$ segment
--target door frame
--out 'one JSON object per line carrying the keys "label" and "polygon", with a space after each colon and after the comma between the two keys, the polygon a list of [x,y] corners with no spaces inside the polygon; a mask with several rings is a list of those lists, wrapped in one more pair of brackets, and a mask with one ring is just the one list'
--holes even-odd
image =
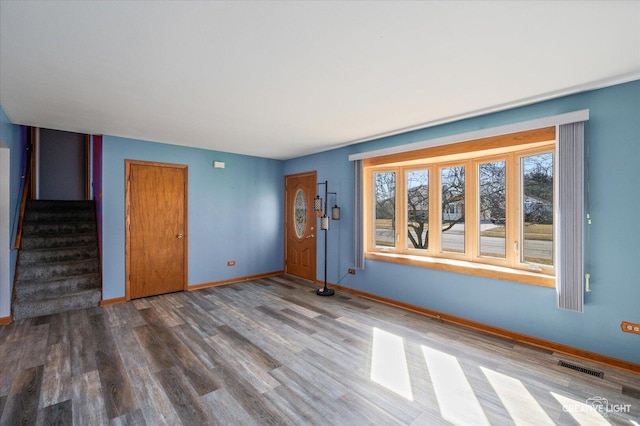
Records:
{"label": "door frame", "polygon": [[[314,170],[295,174],[286,175],[284,179],[284,252],[285,265],[284,266],[284,274],[288,273],[287,252],[288,254],[288,227],[287,220],[288,216],[287,211],[288,199],[287,180],[290,178],[297,178],[309,176],[313,176],[315,189],[317,194],[317,171]],[[317,237],[315,240],[315,256],[313,256],[313,264],[312,268],[313,272],[312,282],[317,282]],[[317,224],[313,223],[314,229]],[[313,208],[313,203],[311,203],[311,208]],[[317,229],[315,233],[317,236]]]}
{"label": "door frame", "polygon": [[188,194],[188,166],[181,164],[154,162],[125,159],[125,301],[131,300],[130,290],[131,282],[130,271],[131,261],[130,257],[131,253],[130,225],[131,223],[130,188],[131,166],[136,165],[185,169],[184,178],[184,196],[183,200],[184,214],[184,224],[185,234],[184,241],[183,262],[184,268],[183,275],[183,291],[188,291]]}

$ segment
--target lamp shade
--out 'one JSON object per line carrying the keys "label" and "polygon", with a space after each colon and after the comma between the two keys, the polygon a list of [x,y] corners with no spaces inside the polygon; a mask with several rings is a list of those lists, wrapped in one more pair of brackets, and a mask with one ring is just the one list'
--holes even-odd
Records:
{"label": "lamp shade", "polygon": [[321,217],[321,230],[325,230],[325,231],[329,230],[329,217],[325,215]]}
{"label": "lamp shade", "polygon": [[333,206],[331,210],[331,219],[334,220],[339,220],[340,218],[340,207],[339,207],[336,205]]}
{"label": "lamp shade", "polygon": [[321,211],[322,209],[322,198],[318,195],[317,194],[313,201],[314,211]]}

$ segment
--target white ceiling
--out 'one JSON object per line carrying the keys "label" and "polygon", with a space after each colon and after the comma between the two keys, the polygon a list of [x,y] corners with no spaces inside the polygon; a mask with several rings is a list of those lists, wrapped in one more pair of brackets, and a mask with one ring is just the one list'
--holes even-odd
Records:
{"label": "white ceiling", "polygon": [[286,160],[387,134],[640,78],[640,1],[516,1],[307,2],[135,1],[0,1],[0,104],[13,123],[85,133],[114,135]]}

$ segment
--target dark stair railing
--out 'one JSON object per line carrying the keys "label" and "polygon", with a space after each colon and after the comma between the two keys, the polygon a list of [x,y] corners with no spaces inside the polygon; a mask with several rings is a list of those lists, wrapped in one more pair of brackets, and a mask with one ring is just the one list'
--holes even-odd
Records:
{"label": "dark stair railing", "polygon": [[[17,213],[17,226],[15,234],[14,247],[15,250],[21,250],[22,237],[24,218],[27,201],[32,197],[31,173],[32,165],[32,157],[33,143],[37,129],[32,127],[27,127],[26,134],[27,139],[24,154],[24,169],[22,179],[20,202],[16,207]],[[13,282],[11,296],[11,307],[13,312],[13,307],[16,297],[17,271],[19,267],[19,258],[16,267],[16,271]]]}
{"label": "dark stair railing", "polygon": [[22,177],[22,185],[17,226],[14,248],[19,250],[21,247],[22,233],[26,203],[28,199],[32,198],[31,181],[32,158],[31,154],[33,146],[33,140],[35,129],[30,127],[27,129],[27,142],[25,152],[25,160],[24,173]]}

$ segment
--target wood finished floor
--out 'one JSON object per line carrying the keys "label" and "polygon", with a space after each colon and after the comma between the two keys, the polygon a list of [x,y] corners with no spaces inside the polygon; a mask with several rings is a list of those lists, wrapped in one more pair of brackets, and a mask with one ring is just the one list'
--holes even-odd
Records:
{"label": "wood finished floor", "polygon": [[[317,297],[309,283],[284,275],[191,292],[159,296],[116,305],[17,321],[0,329],[0,424],[149,425],[268,424],[411,425],[605,424],[640,425],[640,376],[615,370],[468,330],[366,299],[338,293],[334,298]],[[606,398],[608,406],[623,413],[594,414],[585,407],[588,398]],[[604,371],[604,379],[593,377],[557,365],[559,359]]]}

